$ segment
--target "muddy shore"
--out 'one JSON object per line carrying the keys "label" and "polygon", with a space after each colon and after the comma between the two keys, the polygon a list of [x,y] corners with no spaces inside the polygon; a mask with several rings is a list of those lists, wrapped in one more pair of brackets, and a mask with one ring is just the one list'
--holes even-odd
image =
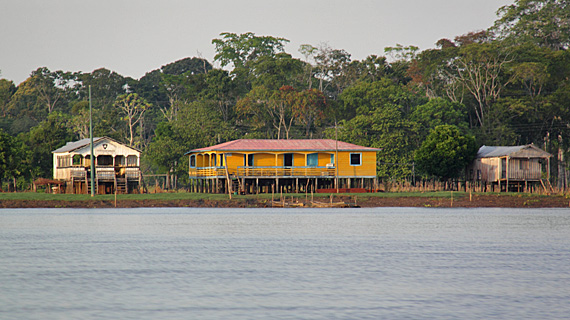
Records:
{"label": "muddy shore", "polygon": [[[475,208],[479,207],[516,208],[570,208],[570,199],[563,196],[531,196],[527,195],[521,196],[513,195],[507,196],[494,194],[490,195],[479,195],[458,197],[453,199],[441,197],[364,197],[356,199],[356,205],[360,207],[436,207],[445,208],[454,207]],[[0,208],[111,208],[115,207],[124,208],[151,207],[187,207],[232,208],[261,208],[272,207],[272,202],[268,200],[250,199],[235,199],[233,200],[118,200],[117,202],[105,200],[71,201],[53,200],[0,200]],[[340,197],[336,200],[354,204],[354,197]]]}

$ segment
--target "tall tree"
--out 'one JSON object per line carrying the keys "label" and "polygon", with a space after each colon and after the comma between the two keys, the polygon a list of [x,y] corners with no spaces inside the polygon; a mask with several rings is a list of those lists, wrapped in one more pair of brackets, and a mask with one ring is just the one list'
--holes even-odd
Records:
{"label": "tall tree", "polygon": [[16,182],[17,178],[28,174],[30,169],[29,162],[29,148],[17,138],[13,137],[0,128],[0,187],[4,179],[11,181],[14,190],[16,190]]}
{"label": "tall tree", "polygon": [[452,178],[458,177],[461,172],[467,165],[473,161],[477,153],[478,148],[474,137],[463,135],[458,128],[452,125],[442,125],[434,128],[420,147],[415,154],[415,159],[418,169],[430,175],[436,176],[445,181]]}
{"label": "tall tree", "polygon": [[41,177],[48,178],[53,176],[53,163],[52,151],[64,145],[68,142],[75,140],[76,138],[68,124],[68,117],[60,112],[56,111],[51,113],[46,119],[29,131],[18,136],[31,149],[30,162],[31,166],[32,178]]}
{"label": "tall tree", "polygon": [[128,131],[128,135],[127,139],[129,143],[129,146],[136,146],[135,139],[135,127],[142,122],[144,113],[152,106],[147,102],[136,93],[132,93],[119,96],[114,104],[121,110],[121,112],[124,116],[122,119],[127,122]]}
{"label": "tall tree", "polygon": [[570,44],[570,3],[565,0],[515,0],[513,4],[507,5],[500,8],[497,12],[499,18],[492,29],[499,37],[506,40],[511,43],[520,45],[525,42],[531,42],[540,46],[558,50],[567,49]]}
{"label": "tall tree", "polygon": [[504,88],[511,80],[502,77],[507,64],[512,61],[510,54],[497,44],[480,44],[475,43],[461,47],[458,57],[452,61],[452,70],[449,77],[454,81],[460,83],[475,100],[476,104],[473,109],[479,124],[482,128],[486,127],[489,110],[494,102],[499,98],[501,93]]}
{"label": "tall tree", "polygon": [[284,51],[284,45],[290,41],[288,39],[269,36],[257,36],[253,33],[249,32],[237,35],[239,34],[225,32],[220,34],[221,39],[213,39],[212,42],[215,46],[216,55],[214,57],[214,61],[219,61],[222,67],[233,64],[234,68],[240,68],[245,66],[248,61],[254,60],[262,56],[271,56]]}
{"label": "tall tree", "polygon": [[9,114],[9,110],[8,105],[10,100],[12,96],[16,91],[16,87],[13,82],[5,79],[0,79],[0,116],[4,118],[7,118]]}
{"label": "tall tree", "polygon": [[58,105],[65,104],[66,90],[73,87],[77,80],[73,74],[60,71],[51,72],[47,67],[41,67],[31,73],[31,78],[32,84],[36,91],[40,101],[45,104],[48,114],[55,110]]}
{"label": "tall tree", "polygon": [[307,89],[309,90],[304,90],[297,93],[293,104],[293,114],[297,121],[304,125],[305,129],[305,137],[309,139],[311,130],[314,125],[318,125],[325,117],[325,113],[327,106],[327,100],[323,93],[315,89]]}

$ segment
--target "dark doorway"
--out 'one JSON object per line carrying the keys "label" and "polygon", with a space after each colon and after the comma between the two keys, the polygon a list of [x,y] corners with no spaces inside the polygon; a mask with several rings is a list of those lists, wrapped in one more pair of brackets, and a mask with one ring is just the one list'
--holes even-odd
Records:
{"label": "dark doorway", "polygon": [[293,165],[293,154],[289,153],[285,154],[284,155],[284,166],[287,167],[292,167]]}

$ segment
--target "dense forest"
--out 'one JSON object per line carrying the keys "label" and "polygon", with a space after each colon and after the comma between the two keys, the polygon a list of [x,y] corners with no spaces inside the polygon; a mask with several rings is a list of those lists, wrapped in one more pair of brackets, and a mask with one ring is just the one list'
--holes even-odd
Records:
{"label": "dense forest", "polygon": [[[52,151],[68,142],[89,137],[89,86],[93,111],[94,135],[110,137],[142,150],[144,174],[175,174],[182,185],[187,175],[187,160],[184,153],[192,149],[240,138],[302,139],[307,138],[330,138],[382,149],[378,155],[378,176],[385,180],[409,179],[412,173],[425,177],[450,178],[459,175],[459,171],[441,172],[425,161],[427,152],[442,158],[469,148],[468,159],[480,145],[514,145],[534,143],[552,154],[552,183],[566,189],[570,140],[570,3],[560,0],[516,0],[513,4],[498,9],[496,22],[491,28],[437,41],[435,48],[421,51],[417,47],[396,45],[362,60],[352,60],[349,52],[331,47],[325,43],[299,46],[299,60],[283,50],[288,39],[271,36],[225,33],[212,40],[219,69],[203,58],[185,58],[149,72],[137,80],[103,68],[87,73],[49,70],[43,66],[32,72],[27,80],[18,85],[0,78],[0,176],[3,190],[25,189],[38,177],[52,177]],[[451,147],[433,142],[435,132],[462,142]],[[428,139],[434,147],[424,148]],[[436,148],[447,148],[443,154]]]}

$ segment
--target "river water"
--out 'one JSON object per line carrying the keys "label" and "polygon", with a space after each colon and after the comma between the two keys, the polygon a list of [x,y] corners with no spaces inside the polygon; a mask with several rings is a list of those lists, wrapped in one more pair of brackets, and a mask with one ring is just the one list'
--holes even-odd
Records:
{"label": "river water", "polygon": [[570,319],[570,209],[454,209],[414,208],[310,209],[258,209],[139,208],[135,209],[0,209],[0,319]]}

